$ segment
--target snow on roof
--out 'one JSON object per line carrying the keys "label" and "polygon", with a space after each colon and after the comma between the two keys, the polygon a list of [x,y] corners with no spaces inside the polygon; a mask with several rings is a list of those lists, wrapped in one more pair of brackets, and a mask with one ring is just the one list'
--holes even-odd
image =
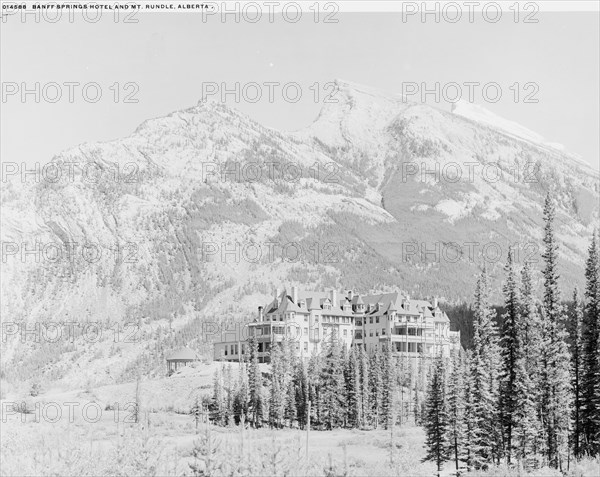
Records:
{"label": "snow on roof", "polygon": [[166,359],[169,360],[198,360],[200,359],[196,352],[188,348],[183,348],[169,354]]}

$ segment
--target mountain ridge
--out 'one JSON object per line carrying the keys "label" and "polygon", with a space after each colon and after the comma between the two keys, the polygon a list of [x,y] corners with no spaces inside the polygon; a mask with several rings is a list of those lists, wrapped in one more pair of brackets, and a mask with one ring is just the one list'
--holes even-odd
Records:
{"label": "mountain ridge", "polygon": [[[401,289],[414,296],[440,296],[452,301],[470,301],[484,246],[497,243],[503,255],[489,267],[494,286],[502,280],[502,265],[508,244],[516,241],[522,246],[520,258],[534,252],[538,268],[541,233],[541,204],[546,191],[553,189],[557,203],[557,234],[559,238],[563,289],[581,282],[588,237],[598,219],[599,178],[561,151],[547,149],[428,105],[385,99],[343,85],[338,104],[327,104],[312,124],[296,132],[277,132],[220,103],[204,103],[141,123],[133,133],[123,139],[80,145],[57,154],[52,161],[96,165],[104,171],[95,182],[86,181],[80,172],[71,182],[26,184],[21,193],[13,187],[3,188],[2,240],[35,242],[64,248],[70,241],[79,244],[74,259],[25,261],[10,255],[2,268],[2,319],[24,323],[65,321],[113,323],[138,322],[147,340],[138,347],[105,341],[74,352],[66,344],[49,350],[38,345],[14,343],[2,361],[3,369],[17,362],[29,363],[25,374],[39,372],[76,383],[86,378],[81,370],[90,365],[107,381],[123,379],[141,362],[148,372],[157,372],[155,346],[162,350],[191,343],[205,350],[210,344],[198,337],[199,325],[209,318],[223,322],[243,319],[266,301],[274,288],[293,284],[308,289],[338,287],[360,291]],[[503,175],[493,182],[478,172],[470,180],[465,173],[468,162],[497,168]],[[252,165],[264,171],[256,181],[247,175],[220,176],[220,168],[234,170]],[[463,174],[460,181],[419,170],[447,169],[456,163]],[[297,180],[282,180],[281,173],[290,163],[300,167],[303,173]],[[86,260],[82,252],[89,241],[103,253],[97,261]],[[300,244],[301,258],[294,260],[282,250],[290,244]],[[534,182],[523,181],[523,168],[535,164]],[[469,257],[467,242],[479,242],[478,256]],[[52,353],[51,363],[35,368],[43,353]],[[259,246],[262,254],[257,261],[244,254]],[[81,367],[66,367],[64,359],[74,359]],[[267,243],[276,243],[274,255],[269,257]]]}

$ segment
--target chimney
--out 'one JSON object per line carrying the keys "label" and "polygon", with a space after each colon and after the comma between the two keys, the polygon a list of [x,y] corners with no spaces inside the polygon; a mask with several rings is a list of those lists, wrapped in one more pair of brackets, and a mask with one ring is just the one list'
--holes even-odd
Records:
{"label": "chimney", "polygon": [[347,296],[349,301],[352,301],[353,297],[353,292],[352,290],[348,290],[347,292]]}
{"label": "chimney", "polygon": [[334,288],[331,292],[331,297],[332,307],[336,307],[337,305],[337,292]]}
{"label": "chimney", "polygon": [[263,308],[262,306],[258,306],[258,321],[261,322],[263,321]]}
{"label": "chimney", "polygon": [[433,306],[434,310],[437,309],[438,305],[438,299],[439,298],[435,297],[433,299]]}
{"label": "chimney", "polygon": [[298,302],[298,291],[297,287],[293,286],[294,287],[291,287],[292,296],[292,300],[297,306]]}

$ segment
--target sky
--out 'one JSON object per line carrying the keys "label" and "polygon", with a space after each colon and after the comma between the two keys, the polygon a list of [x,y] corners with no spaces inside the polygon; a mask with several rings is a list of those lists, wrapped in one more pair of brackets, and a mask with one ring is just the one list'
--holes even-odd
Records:
{"label": "sky", "polygon": [[[503,97],[491,103],[497,87],[485,98],[480,87],[474,87],[474,101],[493,112],[541,134],[549,142],[560,143],[594,167],[599,168],[599,107],[600,29],[598,13],[539,12],[537,24],[501,20],[494,24],[483,21],[451,23],[411,21],[403,22],[400,13],[337,13],[338,23],[315,23],[307,14],[297,23],[261,21],[257,23],[210,20],[202,23],[200,14],[170,13],[138,14],[136,25],[104,18],[94,25],[81,20],[37,23],[8,20],[0,25],[1,54],[0,73],[5,93],[9,83],[32,88],[38,81],[49,99],[55,97],[57,90],[47,84],[59,83],[62,99],[52,103],[28,94],[23,102],[19,93],[2,98],[0,153],[3,161],[45,164],[58,152],[84,142],[106,141],[130,135],[142,121],[193,106],[200,100],[208,82],[232,88],[235,83],[257,82],[264,96],[254,103],[227,96],[227,103],[267,126],[285,130],[296,130],[310,125],[320,110],[328,82],[338,78],[398,94],[411,82],[431,88],[436,84],[458,83],[463,100],[469,92],[465,82],[498,83]],[[274,101],[269,103],[266,82],[299,83],[303,97],[295,103],[284,101],[280,86],[275,87]],[[98,84],[103,96],[95,103],[83,100],[82,85],[94,82]],[[80,83],[73,87],[73,102],[68,102],[69,82]],[[442,99],[436,106],[449,111],[450,104]],[[93,98],[97,88],[87,88],[88,98]],[[456,96],[457,89],[447,91],[447,97]],[[524,102],[526,95],[538,102]],[[435,103],[432,94],[425,101]],[[127,94],[135,103],[124,101]]]}

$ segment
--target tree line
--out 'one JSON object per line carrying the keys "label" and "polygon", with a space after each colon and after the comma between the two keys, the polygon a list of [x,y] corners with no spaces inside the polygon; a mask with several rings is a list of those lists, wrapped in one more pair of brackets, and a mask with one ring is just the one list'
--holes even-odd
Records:
{"label": "tree line", "polygon": [[425,387],[427,370],[430,366],[428,359],[404,359],[393,354],[389,345],[369,354],[361,347],[347,348],[333,338],[325,347],[324,352],[303,359],[294,352],[294,343],[286,340],[271,348],[269,369],[261,368],[258,362],[258,345],[253,336],[248,339],[247,354],[240,364],[236,376],[231,365],[224,365],[215,372],[213,392],[207,404],[211,419],[216,425],[238,425],[241,419],[255,427],[268,426],[272,428],[296,427],[303,430],[308,424],[312,428],[326,430],[337,428],[388,429],[390,425],[410,421],[419,423],[424,410]]}
{"label": "tree line", "polygon": [[453,354],[450,359],[436,358],[428,385],[425,416],[427,459],[436,462],[439,471],[445,461],[454,461],[455,468],[484,469],[495,464],[519,465],[526,469],[548,466],[565,470],[570,459],[600,455],[600,302],[598,240],[595,232],[590,245],[585,271],[586,286],[583,298],[575,288],[571,301],[566,304],[561,299],[558,283],[557,255],[558,251],[554,229],[555,207],[551,195],[547,195],[544,207],[543,295],[540,300],[535,296],[533,283],[535,278],[530,265],[526,262],[519,273],[515,268],[512,251],[508,250],[503,287],[504,309],[499,326],[495,323],[496,314],[490,303],[490,292],[485,267],[478,280],[475,293],[473,347]]}

